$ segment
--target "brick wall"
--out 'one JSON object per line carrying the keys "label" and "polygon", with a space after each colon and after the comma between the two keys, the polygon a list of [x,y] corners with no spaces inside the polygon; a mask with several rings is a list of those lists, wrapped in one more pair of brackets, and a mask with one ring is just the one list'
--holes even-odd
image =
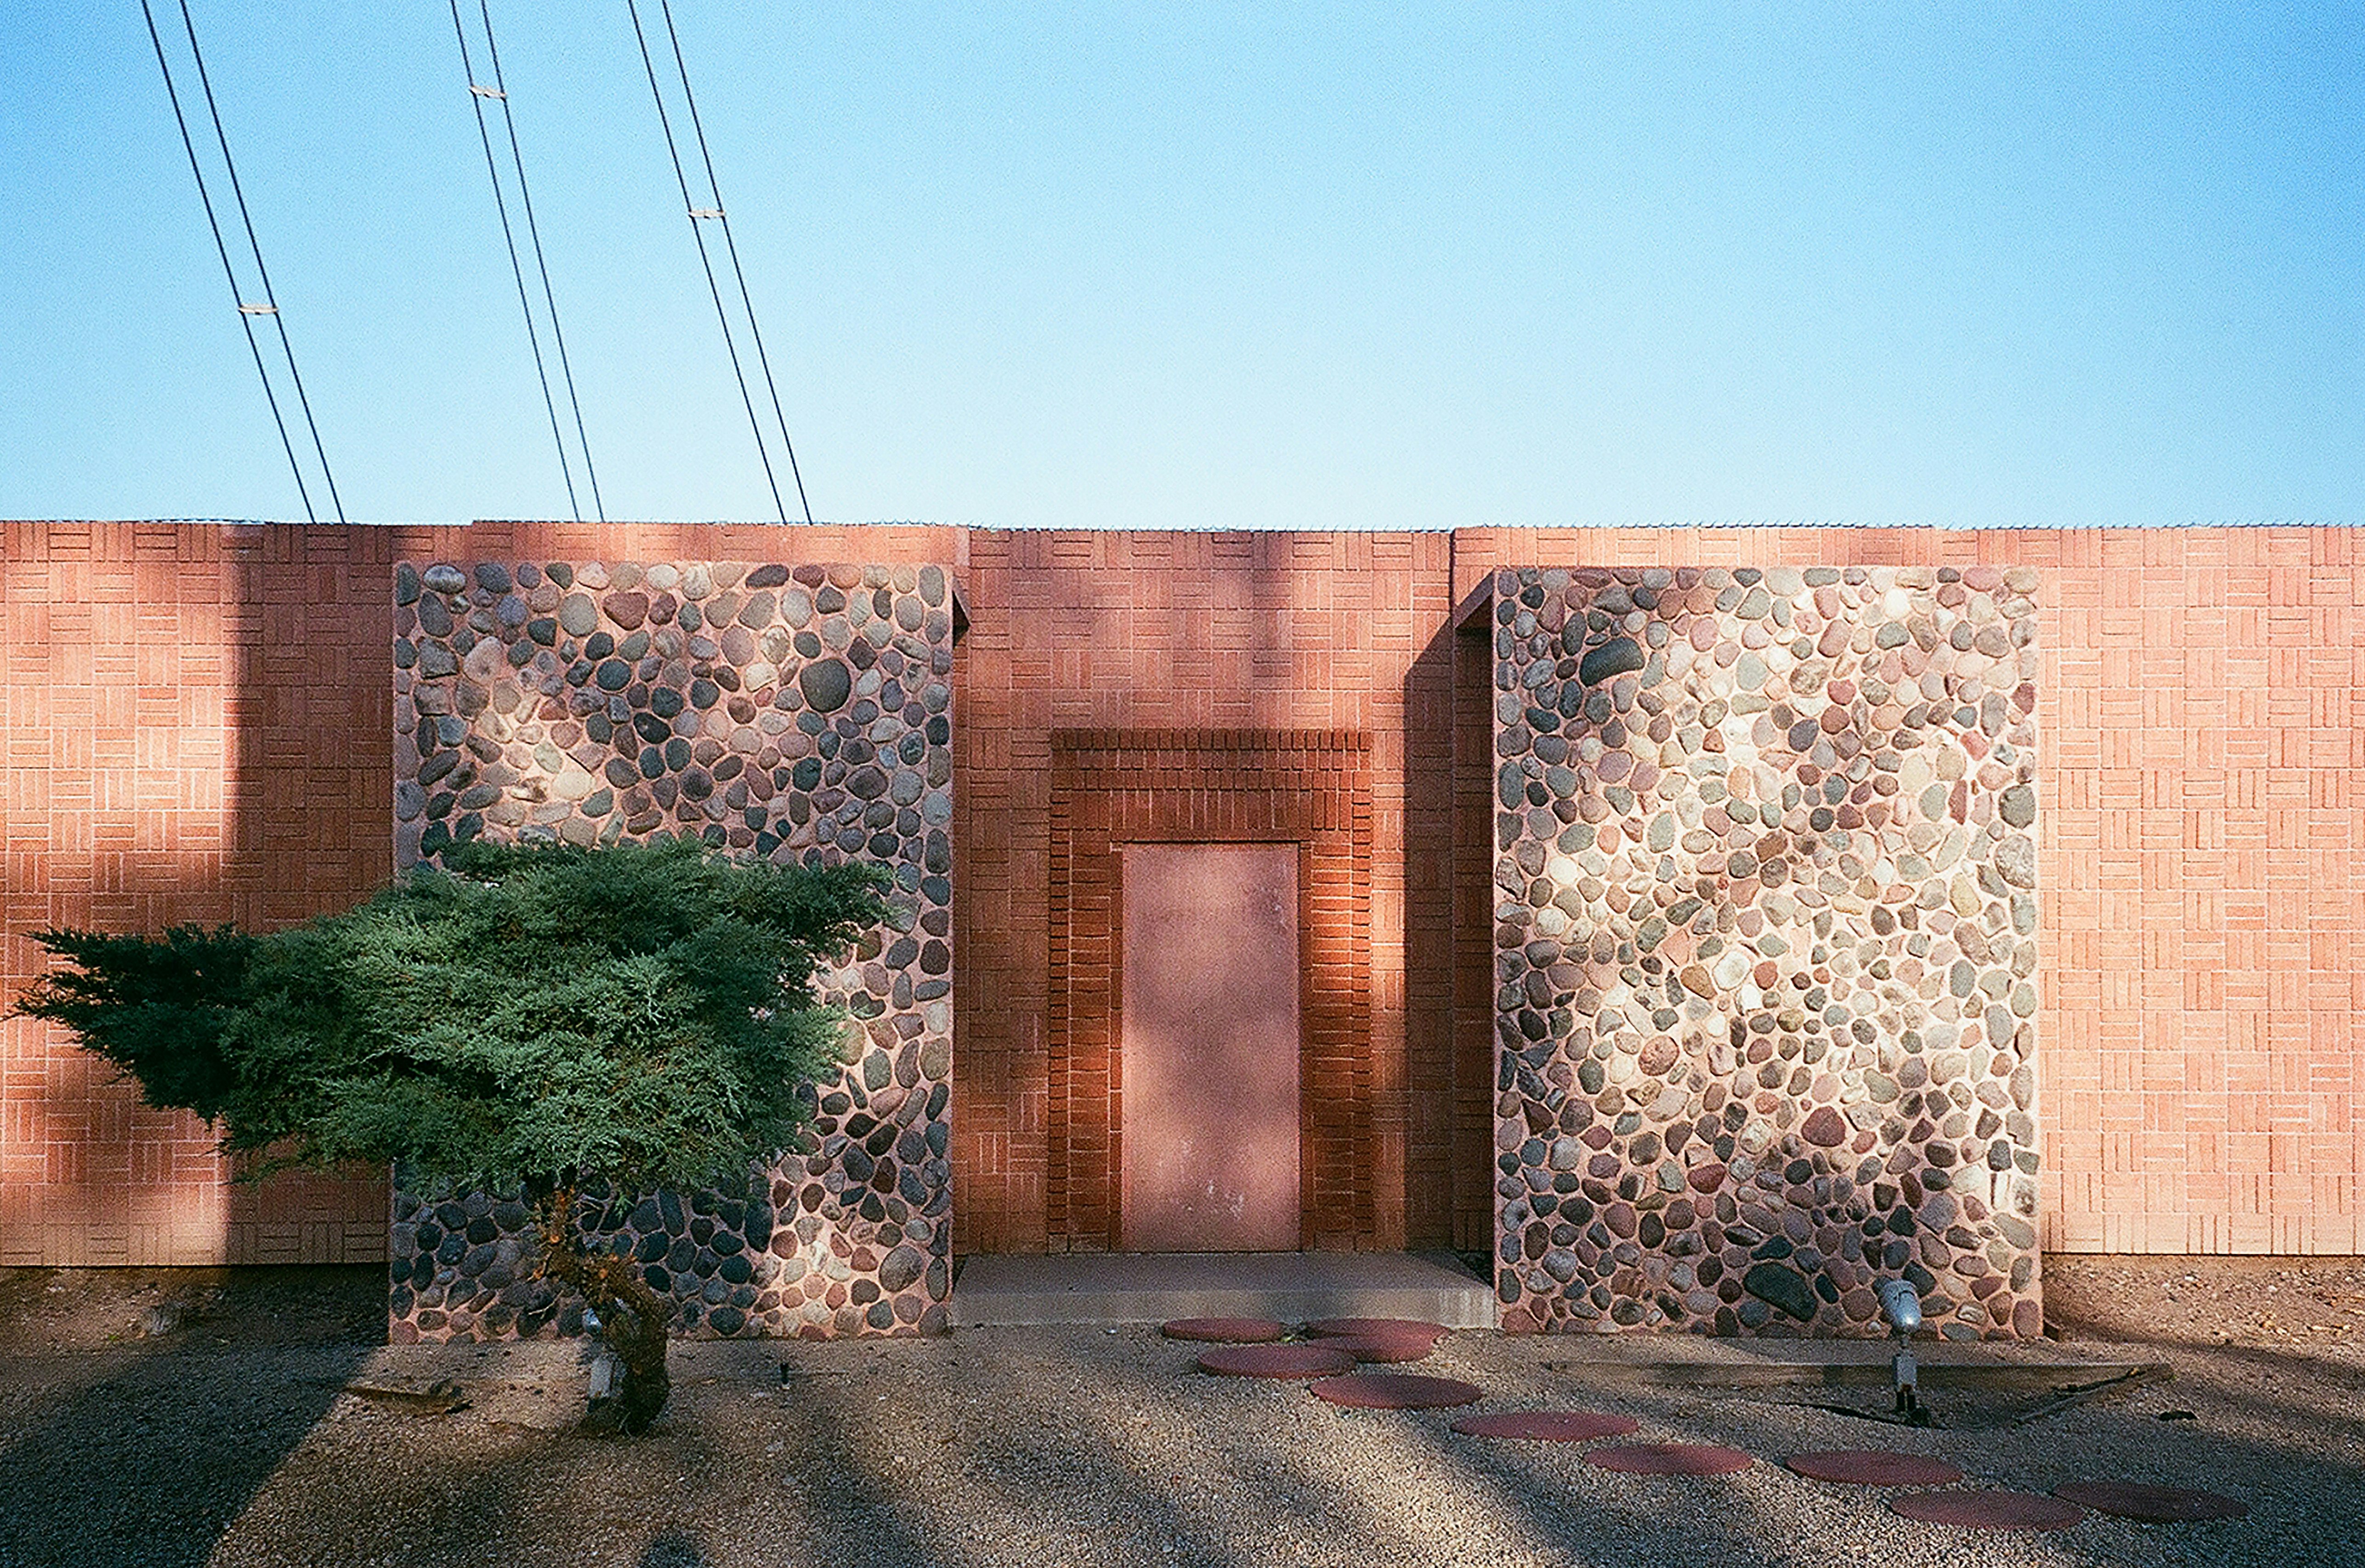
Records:
{"label": "brick wall", "polygon": [[[393,874],[390,678],[394,560],[599,553],[587,543],[642,559],[744,557],[758,547],[837,560],[857,546],[895,564],[956,560],[962,536],[953,530],[506,524],[429,529],[23,521],[0,523],[0,1005],[6,1005],[47,963],[30,934],[51,924],[153,932],[186,922],[275,928],[349,905]],[[186,1114],[145,1110],[104,1064],[31,1019],[0,1022],[0,1264],[66,1266],[376,1260],[387,1256],[387,1192],[381,1177],[282,1176],[261,1187],[230,1184],[208,1132]]]}
{"label": "brick wall", "polygon": [[[1409,1245],[1487,1245],[1489,994],[1457,979],[1456,946],[1486,953],[1487,745],[1485,666],[1459,668],[1452,615],[1499,566],[2034,565],[2044,576],[2040,725],[2046,739],[2040,834],[2045,1246],[2081,1251],[2359,1251],[2358,1015],[2365,1010],[2364,677],[2365,532],[2296,528],[1988,532],[1911,530],[1464,530],[1453,534],[1062,533],[913,528],[527,524],[393,529],[26,523],[0,530],[1,984],[11,997],[39,968],[28,932],[55,922],[154,929],[180,919],[277,924],[347,902],[391,872],[387,680],[394,559],[801,559],[950,564],[973,617],[957,663],[956,1248],[965,1251],[1046,1246],[1048,1089],[1033,1069],[1048,1047],[1050,738],[1055,729],[1351,729],[1373,737],[1372,1031],[1382,1058],[1405,1062],[1404,1230]],[[384,1243],[383,1188],[322,1181],[225,1192],[202,1130],[149,1112],[47,1032],[19,1019],[0,1026],[0,1262],[376,1257]]]}
{"label": "brick wall", "polygon": [[[47,962],[29,934],[49,925],[156,931],[181,922],[278,927],[342,905],[390,873],[387,686],[376,647],[389,637],[382,538],[360,530],[27,522],[6,524],[0,542],[0,729],[8,738],[0,792],[0,986],[9,1001]],[[187,1114],[145,1110],[104,1064],[29,1019],[0,1023],[0,1264],[103,1265],[359,1260],[384,1256],[387,1207],[383,1182],[299,1178],[231,1188],[207,1130]]]}

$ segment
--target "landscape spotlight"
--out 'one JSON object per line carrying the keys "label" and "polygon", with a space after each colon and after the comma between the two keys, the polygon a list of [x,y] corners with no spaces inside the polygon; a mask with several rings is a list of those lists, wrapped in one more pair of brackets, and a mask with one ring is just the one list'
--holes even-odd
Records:
{"label": "landscape spotlight", "polygon": [[1880,1304],[1899,1342],[1893,1363],[1896,1414],[1911,1425],[1927,1425],[1929,1417],[1918,1401],[1918,1370],[1910,1347],[1911,1336],[1922,1327],[1923,1319],[1919,1294],[1910,1282],[1900,1278],[1882,1282],[1877,1290]]}
{"label": "landscape spotlight", "polygon": [[1922,1327],[1923,1320],[1919,1295],[1911,1283],[1904,1279],[1892,1279],[1881,1282],[1877,1291],[1881,1307],[1896,1333],[1902,1337],[1909,1337]]}

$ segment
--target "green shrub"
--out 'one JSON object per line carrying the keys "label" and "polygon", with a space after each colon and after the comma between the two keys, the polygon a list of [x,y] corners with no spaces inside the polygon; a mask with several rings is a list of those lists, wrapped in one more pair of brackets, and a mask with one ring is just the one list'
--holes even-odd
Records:
{"label": "green shrub", "polygon": [[641,1321],[617,1331],[654,1332],[661,1380],[665,1306],[630,1270],[588,1249],[572,1211],[576,1187],[591,1182],[626,1192],[728,1181],[789,1144],[804,1110],[799,1092],[828,1070],[848,1024],[813,996],[813,971],[882,917],[881,875],[871,868],[780,866],[734,859],[688,841],[600,847],[468,845],[445,852],[450,869],[416,869],[356,909],[270,935],[179,926],[156,938],[50,929],[35,939],[73,965],[36,983],[16,1011],[58,1023],[137,1082],[148,1104],[191,1110],[217,1124],[224,1149],[252,1156],[248,1169],[401,1162],[433,1182],[526,1191],[543,1206],[545,1269],[586,1292],[603,1319],[627,1310]]}

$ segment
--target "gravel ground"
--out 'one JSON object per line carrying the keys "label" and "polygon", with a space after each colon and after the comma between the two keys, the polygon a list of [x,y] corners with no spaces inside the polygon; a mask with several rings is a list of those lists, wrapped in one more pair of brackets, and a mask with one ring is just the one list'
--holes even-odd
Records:
{"label": "gravel ground", "polygon": [[[2013,1428],[2009,1402],[1933,1388],[1945,1429],[1911,1431],[1807,1406],[1803,1391],[1653,1390],[1569,1362],[1571,1341],[1458,1332],[1417,1371],[1464,1377],[1488,1391],[1480,1409],[1574,1406],[1625,1411],[1643,1423],[1637,1439],[1730,1442],[1762,1461],[1727,1480],[1615,1476],[1582,1462],[1583,1446],[1492,1442],[1452,1435],[1450,1412],[1382,1413],[1333,1408],[1292,1384],[1209,1378],[1189,1372],[1192,1351],[1145,1328],[968,1330],[947,1341],[682,1346],[676,1401],[656,1435],[634,1443],[574,1438],[582,1375],[567,1346],[395,1351],[374,1346],[375,1270],[0,1275],[0,1563],[699,1565],[1464,1563],[1511,1565],[2339,1563],[2365,1561],[2356,1530],[2365,1508],[2365,1275],[2358,1260],[2052,1260],[2046,1264],[2058,1353],[2169,1361],[2176,1376]],[[1881,1491],[1807,1481],[1777,1466],[1793,1450],[1878,1445],[1952,1459],[1975,1484],[2044,1490],[2069,1479],[2107,1477],[2211,1488],[2249,1502],[2247,1520],[2146,1527],[2096,1515],[2065,1532],[1988,1534],[1918,1524],[1889,1513]],[[454,1376],[470,1406],[346,1391],[348,1383],[420,1389]],[[143,1336],[149,1307],[185,1302],[185,1321]]]}

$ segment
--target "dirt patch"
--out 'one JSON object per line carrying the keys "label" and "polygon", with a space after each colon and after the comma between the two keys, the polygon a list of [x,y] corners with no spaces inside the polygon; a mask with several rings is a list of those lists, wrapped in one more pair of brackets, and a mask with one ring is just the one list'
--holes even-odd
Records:
{"label": "dirt patch", "polygon": [[[221,1345],[264,1347],[383,1342],[387,1279],[383,1264],[330,1266],[0,1270],[0,1353],[43,1350],[84,1350],[154,1338],[160,1329]],[[2226,1345],[2317,1353],[2365,1365],[2365,1258],[2145,1257],[2055,1254],[2045,1259],[2045,1300],[2052,1338],[2209,1348]]]}
{"label": "dirt patch", "polygon": [[2048,1333],[2062,1338],[2169,1347],[2267,1349],[2365,1367],[2365,1258],[2154,1257],[2048,1255],[2044,1262],[2044,1294]]}

